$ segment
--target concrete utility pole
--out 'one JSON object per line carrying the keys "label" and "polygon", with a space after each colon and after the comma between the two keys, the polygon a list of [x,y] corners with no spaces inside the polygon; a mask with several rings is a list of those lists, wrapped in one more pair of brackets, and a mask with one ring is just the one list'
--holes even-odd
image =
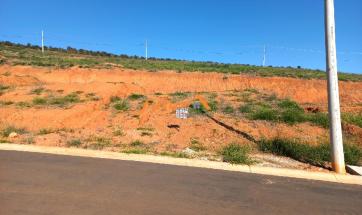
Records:
{"label": "concrete utility pole", "polygon": [[41,33],[42,39],[41,37],[42,48],[42,52],[44,55],[44,32],[42,29]]}
{"label": "concrete utility pole", "polygon": [[146,39],[145,44],[145,59],[148,60],[148,42]]}
{"label": "concrete utility pole", "polygon": [[335,33],[335,23],[334,4],[334,0],[325,0],[325,29],[326,51],[327,76],[328,86],[328,100],[329,108],[330,130],[330,136],[332,160],[332,166],[334,171],[338,173],[344,174],[346,172],[345,167],[342,133],[340,108],[339,93],[337,67],[336,44]]}
{"label": "concrete utility pole", "polygon": [[263,57],[263,61],[262,66],[265,67],[266,61],[266,45],[264,45],[264,50]]}

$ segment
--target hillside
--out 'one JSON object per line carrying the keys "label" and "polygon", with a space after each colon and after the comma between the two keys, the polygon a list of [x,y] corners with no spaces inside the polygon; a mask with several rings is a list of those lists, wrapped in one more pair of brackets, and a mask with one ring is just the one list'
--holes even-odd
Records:
{"label": "hillside", "polygon": [[[146,62],[142,59],[72,49],[64,50],[47,50],[44,57],[37,47],[3,44],[0,51],[2,62],[0,66],[0,143],[5,142],[51,146],[84,148],[129,153],[141,153],[212,160],[268,166],[317,170],[325,171],[330,165],[326,80],[316,78],[321,72],[298,69],[249,67],[241,65],[227,65],[208,63],[153,59]],[[340,90],[346,162],[350,164],[362,164],[362,82],[358,81],[361,76],[345,74],[349,81],[340,81]],[[189,115],[188,119],[178,119],[175,113],[178,108],[188,108]],[[295,75],[302,71],[309,75],[308,79],[288,77],[261,77],[266,75],[273,76],[286,76],[290,73]],[[253,73],[248,72],[237,74],[226,68],[255,68]],[[195,102],[201,102],[200,109],[194,109]],[[173,70],[182,65],[183,70]],[[191,71],[185,71],[188,65]]]}
{"label": "hillside", "polygon": [[[227,74],[247,74],[265,77],[271,77],[275,76],[282,77],[290,77],[308,79],[326,79],[326,75],[324,71],[299,68],[283,67],[264,67],[248,65],[234,64],[227,64],[208,62],[201,62],[185,61],[170,59],[160,59],[150,58],[147,62],[143,58],[138,56],[116,55],[104,52],[99,52],[73,48],[69,47],[65,49],[50,47],[45,47],[45,54],[43,55],[39,46],[16,44],[9,42],[0,42],[0,63],[14,65],[26,65],[46,67],[68,68],[75,66],[82,68],[108,68],[119,67],[138,70],[140,69],[154,72],[162,70],[173,70],[179,72],[183,72],[187,71],[192,72],[217,72]],[[339,79],[343,81],[362,81],[362,75],[357,74],[339,73]]]}

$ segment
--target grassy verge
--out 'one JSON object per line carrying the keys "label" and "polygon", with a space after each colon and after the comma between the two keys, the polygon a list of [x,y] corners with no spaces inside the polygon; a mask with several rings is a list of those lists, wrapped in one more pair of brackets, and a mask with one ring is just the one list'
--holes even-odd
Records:
{"label": "grassy verge", "polygon": [[[299,142],[295,140],[284,139],[278,138],[268,140],[261,140],[259,143],[259,150],[265,152],[269,152],[277,155],[289,157],[302,162],[317,166],[325,166],[326,162],[331,162],[330,145],[328,144],[322,144],[314,146]],[[352,165],[356,165],[361,164],[362,160],[362,148],[355,145],[349,144],[344,144],[344,148],[345,158],[346,163]]]}

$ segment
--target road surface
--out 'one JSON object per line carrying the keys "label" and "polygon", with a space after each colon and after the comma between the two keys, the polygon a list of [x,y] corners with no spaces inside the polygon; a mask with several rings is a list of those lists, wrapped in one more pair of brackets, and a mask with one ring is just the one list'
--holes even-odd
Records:
{"label": "road surface", "polygon": [[279,214],[362,214],[362,186],[347,185],[287,178],[196,168],[165,165],[126,161],[76,157],[12,151],[0,151],[0,215],[51,215],[62,214],[67,215],[150,214],[198,214]]}

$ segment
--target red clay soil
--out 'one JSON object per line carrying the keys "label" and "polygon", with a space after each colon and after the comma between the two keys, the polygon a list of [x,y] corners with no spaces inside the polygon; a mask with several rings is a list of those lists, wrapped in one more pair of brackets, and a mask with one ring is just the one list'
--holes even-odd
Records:
{"label": "red clay soil", "polygon": [[[172,102],[167,94],[178,92],[214,92],[221,93],[234,90],[241,91],[250,88],[275,94],[281,98],[291,98],[306,107],[311,106],[326,110],[327,105],[326,80],[307,80],[277,77],[260,77],[233,75],[226,76],[218,73],[178,73],[170,71],[158,72],[138,71],[122,69],[82,69],[78,68],[62,69],[39,68],[24,66],[0,66],[0,80],[0,84],[12,87],[0,96],[0,101],[8,101],[17,102],[26,101],[31,102],[36,95],[29,93],[35,89],[41,87],[52,93],[66,94],[78,91],[83,96],[91,92],[100,97],[99,101],[85,101],[67,108],[43,107],[20,108],[14,105],[0,107],[0,127],[14,126],[25,129],[33,133],[34,144],[64,146],[69,141],[76,138],[90,141],[98,137],[106,137],[112,140],[113,144],[128,144],[132,141],[139,140],[151,145],[157,150],[179,150],[189,146],[191,139],[196,139],[202,143],[211,150],[218,150],[223,145],[233,142],[249,142],[236,134],[222,127],[205,117],[194,117],[186,120],[176,119],[174,113],[177,107],[186,107],[193,101],[194,97],[178,102]],[[328,138],[327,130],[307,123],[291,126],[283,124],[232,118],[221,114],[215,116],[238,129],[249,133],[257,138],[281,136],[300,139],[312,143],[316,143]],[[343,111],[352,112],[362,112],[362,82],[340,82],[340,92]],[[116,113],[108,107],[111,96],[126,97],[133,93],[147,95],[147,101],[141,106],[136,102],[132,102],[132,107],[128,112]],[[47,129],[56,130],[58,132],[44,135],[37,135],[40,129]],[[166,127],[170,124],[176,124],[180,126],[179,130]],[[122,130],[122,135],[112,135],[118,129]],[[12,140],[16,142],[25,142],[20,138]],[[144,132],[142,128],[150,128],[148,132]],[[200,95],[197,99],[207,101]],[[11,75],[1,75],[7,72]],[[356,128],[354,132],[361,132]]]}

